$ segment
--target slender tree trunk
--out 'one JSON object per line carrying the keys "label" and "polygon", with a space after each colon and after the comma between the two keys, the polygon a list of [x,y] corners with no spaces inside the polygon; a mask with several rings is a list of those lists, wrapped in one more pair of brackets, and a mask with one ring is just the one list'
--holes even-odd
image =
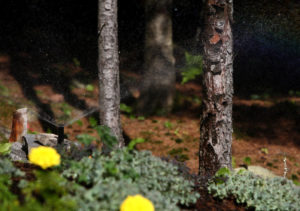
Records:
{"label": "slender tree trunk", "polygon": [[222,167],[232,168],[231,164],[232,126],[232,107],[233,85],[233,79],[232,75],[233,71],[233,59],[232,55],[233,51],[231,24],[232,20],[233,5],[232,0],[205,0],[204,10],[205,16],[205,23],[203,36],[202,36],[204,48],[204,60],[203,93],[202,116],[201,115],[200,132],[199,169],[199,175],[203,185]]}
{"label": "slender tree trunk", "polygon": [[100,121],[101,125],[108,126],[111,130],[112,134],[116,136],[119,142],[118,147],[124,147],[124,141],[122,136],[122,132],[120,120],[120,97],[119,74],[119,66],[118,43],[118,33],[117,10],[117,0],[98,0],[98,31],[99,35],[98,44],[99,55],[98,62],[98,69],[100,96],[99,95],[100,105]]}
{"label": "slender tree trunk", "polygon": [[140,111],[150,114],[158,110],[165,113],[169,112],[172,107],[175,88],[175,73],[174,66],[175,60],[173,54],[172,27],[171,10],[172,0],[146,0],[145,6],[146,20],[145,47],[145,57],[144,55],[145,62],[144,67],[145,70],[143,84],[141,90],[141,95],[138,107]]}

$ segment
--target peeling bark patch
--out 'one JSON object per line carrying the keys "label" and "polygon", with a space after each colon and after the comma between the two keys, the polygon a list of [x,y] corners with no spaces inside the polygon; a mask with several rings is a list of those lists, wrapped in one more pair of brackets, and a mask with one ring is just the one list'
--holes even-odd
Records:
{"label": "peeling bark patch", "polygon": [[225,25],[225,21],[223,20],[217,20],[215,23],[215,29],[218,30],[219,33],[223,32]]}
{"label": "peeling bark patch", "polygon": [[111,10],[112,6],[112,4],[111,6],[112,2],[105,2],[105,4],[104,8],[107,10]]}
{"label": "peeling bark patch", "polygon": [[224,93],[224,89],[222,76],[220,74],[218,75],[214,75],[213,78],[213,85],[214,91],[216,95],[220,95]]}
{"label": "peeling bark patch", "polygon": [[216,33],[217,34],[213,34],[215,35],[209,40],[210,44],[214,44],[213,45],[219,42],[220,40],[220,36]]}

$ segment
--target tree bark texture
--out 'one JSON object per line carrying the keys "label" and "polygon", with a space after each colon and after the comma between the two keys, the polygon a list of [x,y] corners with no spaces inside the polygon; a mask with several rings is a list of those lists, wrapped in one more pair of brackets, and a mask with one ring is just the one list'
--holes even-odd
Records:
{"label": "tree bark texture", "polygon": [[204,72],[203,79],[203,93],[202,114],[200,124],[200,138],[199,161],[199,175],[203,185],[222,167],[232,168],[231,164],[232,126],[232,107],[233,85],[233,79],[232,75],[233,71],[233,49],[231,25],[232,20],[233,6],[232,0],[205,0],[204,16],[204,30],[202,38],[204,49],[204,55],[203,68]]}
{"label": "tree bark texture", "polygon": [[122,132],[120,118],[120,96],[119,73],[119,65],[118,42],[118,33],[117,10],[117,0],[98,0],[98,31],[99,35],[98,42],[98,55],[99,53],[98,64],[99,88],[100,92],[99,100],[100,102],[100,121],[101,125],[105,125],[111,129],[112,134],[116,136],[119,142],[118,147],[124,147],[124,140],[122,136]]}
{"label": "tree bark texture", "polygon": [[138,107],[140,111],[150,114],[156,111],[169,112],[172,107],[175,88],[175,71],[174,67],[175,61],[173,54],[172,27],[171,11],[172,7],[172,0],[146,0],[145,3],[146,23],[145,44],[144,69],[145,71],[141,91],[141,95]]}

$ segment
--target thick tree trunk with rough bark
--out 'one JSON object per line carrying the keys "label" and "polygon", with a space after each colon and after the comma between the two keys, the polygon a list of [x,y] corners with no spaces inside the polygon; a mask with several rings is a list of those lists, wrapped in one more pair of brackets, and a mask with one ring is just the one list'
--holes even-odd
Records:
{"label": "thick tree trunk with rough bark", "polygon": [[157,111],[161,111],[163,113],[168,113],[172,107],[175,88],[175,73],[174,66],[175,60],[173,54],[172,27],[171,10],[172,4],[172,0],[146,0],[145,6],[146,20],[145,47],[145,55],[144,57],[145,61],[144,68],[145,70],[143,83],[141,89],[141,95],[138,107],[140,111],[150,114]]}
{"label": "thick tree trunk with rough bark", "polygon": [[118,42],[118,33],[117,10],[117,0],[98,0],[98,31],[99,35],[98,42],[98,49],[99,53],[98,64],[98,68],[99,84],[100,94],[99,98],[100,104],[100,123],[110,128],[113,135],[117,137],[119,142],[118,147],[124,147],[124,140],[122,136],[122,132],[120,120],[120,97],[119,74],[119,65]]}
{"label": "thick tree trunk with rough bark", "polygon": [[203,185],[222,167],[232,168],[231,164],[232,126],[232,107],[233,85],[233,79],[232,75],[233,71],[233,49],[231,25],[232,19],[233,5],[232,0],[205,0],[204,16],[204,30],[202,38],[204,47],[204,55],[203,68],[204,72],[203,79],[203,96],[202,113],[200,125],[200,138],[199,161],[199,175]]}

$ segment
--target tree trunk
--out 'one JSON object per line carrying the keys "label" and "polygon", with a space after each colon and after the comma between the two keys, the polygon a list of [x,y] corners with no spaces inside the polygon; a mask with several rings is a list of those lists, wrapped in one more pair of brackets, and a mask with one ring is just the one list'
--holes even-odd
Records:
{"label": "tree trunk", "polygon": [[100,91],[99,102],[100,100],[100,121],[101,125],[105,125],[111,129],[112,135],[116,136],[119,142],[117,147],[124,147],[124,140],[122,136],[122,132],[120,120],[120,97],[119,74],[119,66],[118,43],[118,34],[117,11],[117,0],[98,0],[98,34],[99,32],[98,47],[99,54],[98,63],[99,89]]}
{"label": "tree trunk", "polygon": [[145,61],[144,68],[145,70],[143,84],[141,90],[141,97],[138,106],[140,111],[151,114],[159,110],[164,113],[166,113],[170,111],[172,107],[175,88],[175,72],[174,68],[175,60],[173,54],[172,27],[171,12],[172,0],[146,0],[145,6],[146,20],[145,47],[145,55],[144,57]]}
{"label": "tree trunk", "polygon": [[204,10],[205,16],[205,23],[203,35],[204,56],[203,67],[204,72],[203,79],[203,96],[202,113],[200,125],[200,139],[199,162],[199,175],[203,185],[222,167],[232,168],[231,164],[232,126],[232,107],[233,85],[233,79],[232,75],[233,71],[233,59],[232,55],[233,51],[231,24],[232,20],[233,5],[232,0],[205,0]]}

